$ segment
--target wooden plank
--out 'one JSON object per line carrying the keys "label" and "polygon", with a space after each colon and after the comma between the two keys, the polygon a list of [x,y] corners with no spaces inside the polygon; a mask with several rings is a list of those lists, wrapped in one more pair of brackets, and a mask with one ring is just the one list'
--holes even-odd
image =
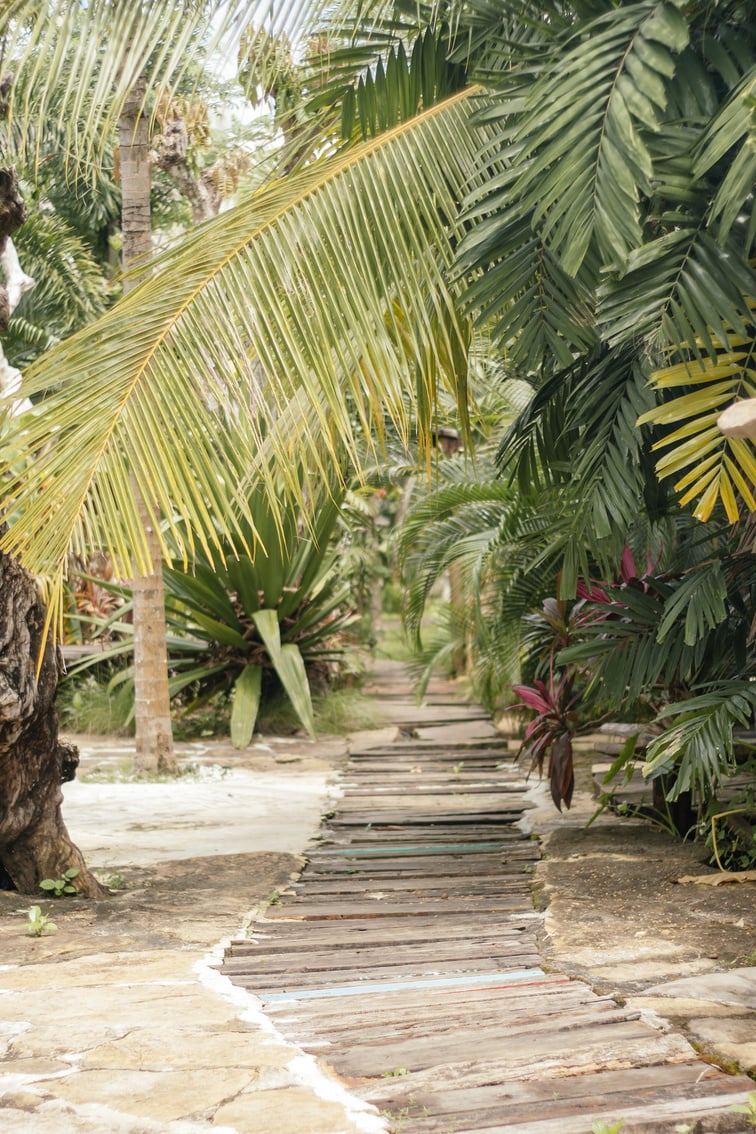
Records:
{"label": "wooden plank", "polygon": [[649,1046],[657,1036],[646,1023],[632,1021],[602,1024],[591,1022],[585,1026],[572,1026],[569,1020],[526,1036],[519,1031],[515,1035],[507,1024],[488,1028],[483,1032],[475,1027],[450,1031],[448,1036],[419,1037],[415,1039],[378,1042],[368,1047],[329,1047],[328,1058],[341,1074],[351,1077],[380,1077],[397,1066],[409,1067],[412,1071],[426,1070],[454,1064],[463,1051],[466,1061],[473,1059],[521,1060],[525,1051],[533,1060],[560,1059],[567,1044],[573,1059],[578,1053],[595,1065],[601,1065],[606,1050],[621,1052],[622,1046],[633,1041]]}
{"label": "wooden plank", "polygon": [[343,1036],[355,1030],[378,1029],[401,1022],[433,1030],[437,1024],[445,1025],[451,1014],[462,1021],[492,1021],[499,1023],[512,1012],[516,1017],[527,1012],[547,1018],[594,1002],[566,979],[546,977],[531,981],[518,981],[509,985],[477,985],[471,988],[391,992],[384,992],[364,1000],[332,998],[327,1001],[300,1000],[293,1004],[271,1004],[266,1010],[273,1018],[284,1016],[290,1033],[313,1040],[335,1031]]}
{"label": "wooden plank", "polygon": [[[458,876],[452,875],[425,877],[384,876],[379,878],[346,876],[330,880],[322,878],[314,879],[308,878],[293,884],[285,893],[292,893],[298,896],[306,895],[310,901],[321,897],[354,895],[358,896],[385,897],[396,895],[397,901],[400,895],[421,897],[461,895],[469,894],[474,884],[476,896],[502,893],[503,872],[486,876],[479,874]],[[530,884],[521,867],[507,877],[506,885],[510,894],[519,893],[526,890],[530,894]]]}
{"label": "wooden plank", "polygon": [[393,1109],[409,1104],[411,1099],[416,1103],[418,1112],[429,1118],[439,1114],[448,1115],[457,1112],[485,1111],[512,1103],[531,1103],[530,1115],[539,1113],[541,1102],[553,1102],[555,1093],[560,1100],[582,1101],[587,1099],[593,1106],[599,1096],[611,1103],[613,1096],[631,1099],[647,1091],[660,1091],[669,1093],[670,1089],[697,1087],[701,1095],[729,1087],[729,1077],[714,1068],[702,1069],[700,1062],[689,1061],[611,1071],[598,1071],[572,1076],[552,1077],[547,1080],[528,1080],[456,1089],[453,1083],[433,1091],[427,1089],[419,1091],[409,1075],[405,1093],[398,1091],[381,1093],[382,1084],[369,1087],[370,1100],[377,1105],[385,1104]]}
{"label": "wooden plank", "polygon": [[504,959],[538,956],[532,943],[506,939],[479,942],[445,942],[427,941],[420,944],[398,945],[389,951],[384,945],[372,946],[358,946],[340,950],[336,956],[333,949],[321,951],[310,950],[270,949],[265,942],[243,951],[234,950],[225,960],[224,969],[228,974],[253,973],[263,966],[266,973],[283,972],[289,974],[325,970],[340,971],[345,967],[371,968],[376,965],[400,965],[411,961],[424,964],[434,961],[440,968],[447,960],[465,963],[473,960],[497,958]]}
{"label": "wooden plank", "polygon": [[512,911],[522,911],[532,907],[529,891],[524,891],[522,895],[480,896],[472,894],[463,899],[429,898],[417,903],[399,903],[381,900],[366,902],[351,901],[322,903],[312,903],[302,899],[290,899],[285,906],[268,908],[266,917],[270,920],[289,919],[327,921],[345,918],[358,918],[407,917],[422,918],[437,915],[442,907],[444,916],[453,917],[467,917],[473,912],[478,913],[485,911],[491,914],[506,914]]}
{"label": "wooden plank", "polygon": [[440,941],[453,942],[501,941],[526,942],[529,946],[534,940],[530,928],[517,920],[492,922],[486,917],[472,920],[467,923],[447,924],[441,919],[428,918],[418,922],[403,917],[395,919],[386,918],[378,921],[355,920],[352,924],[347,920],[341,921],[336,925],[303,923],[299,921],[268,921],[261,918],[255,923],[251,936],[231,942],[231,956],[250,948],[255,949],[262,945],[267,949],[279,949],[283,951],[310,950],[322,947],[349,948],[353,946],[378,945],[391,947]]}
{"label": "wooden plank", "polygon": [[489,973],[507,967],[519,972],[529,969],[540,971],[541,957],[487,957],[460,959],[442,964],[431,957],[401,961],[391,965],[372,965],[367,971],[364,967],[344,965],[327,969],[322,966],[292,969],[287,972],[269,971],[263,962],[254,968],[249,962],[235,970],[230,968],[228,975],[253,980],[256,993],[275,992],[288,993],[320,988],[327,989],[360,985],[371,986],[378,982],[390,983],[448,979]]}
{"label": "wooden plank", "polygon": [[[500,1025],[510,1007],[529,1004],[525,992],[533,990],[538,982],[534,981],[531,986],[519,990],[515,984],[508,989],[486,987],[431,992],[425,999],[417,992],[414,1004],[404,992],[372,995],[368,1001],[350,998],[269,1002],[265,1011],[301,1046],[314,1048],[326,1041],[351,1046],[355,1037],[380,1037],[386,1033],[424,1031],[429,1037],[448,1025],[450,1015],[463,1026],[472,1025],[483,1031],[490,1025]],[[563,1013],[587,1007],[571,991],[561,996],[541,980],[541,999],[529,998],[534,1019],[553,1020]]]}
{"label": "wooden plank", "polygon": [[[667,1081],[645,1083],[641,1080],[630,1080],[626,1071],[612,1092],[603,1087],[600,1095],[594,1094],[589,1085],[581,1082],[582,1094],[578,1096],[563,1095],[558,1089],[549,1094],[545,1085],[528,1083],[463,1092],[437,1092],[410,1096],[400,1112],[409,1119],[414,1115],[415,1121],[405,1128],[423,1134],[439,1130],[438,1119],[443,1119],[441,1129],[470,1130],[527,1130],[535,1117],[542,1124],[546,1119],[560,1134],[567,1121],[578,1117],[583,1121],[582,1131],[587,1132],[597,1117],[613,1120],[625,1119],[623,1130],[628,1129],[627,1116],[631,1111],[640,1122],[654,1122],[660,1113],[669,1113],[670,1090],[693,1109],[700,1099],[706,1105],[731,1093],[731,1085],[719,1082],[694,1082],[690,1067],[686,1066],[685,1078],[664,1076]],[[430,1109],[424,1098],[433,1099],[434,1110]],[[597,1075],[579,1077],[593,1082]]]}

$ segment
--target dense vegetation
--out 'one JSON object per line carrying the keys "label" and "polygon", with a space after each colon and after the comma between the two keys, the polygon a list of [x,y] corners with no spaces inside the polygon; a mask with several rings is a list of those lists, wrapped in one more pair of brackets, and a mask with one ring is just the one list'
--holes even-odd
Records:
{"label": "dense vegetation", "polygon": [[[98,83],[127,84],[105,48],[89,58],[64,44],[63,86],[42,80],[37,64],[53,5],[26,0],[15,11],[28,30],[7,48],[26,55],[7,100],[7,142],[28,165],[32,227],[18,239],[32,262],[34,239],[69,248],[72,287],[44,343],[34,302],[54,302],[55,271],[17,318],[13,348],[23,363],[42,345],[52,348],[26,367],[24,389],[35,405],[3,450],[8,549],[53,580],[50,602],[61,615],[71,547],[85,564],[95,547],[121,578],[146,558],[132,484],[151,505],[186,646],[208,658],[198,684],[221,675],[218,646],[237,659],[222,680],[237,687],[236,735],[247,739],[259,700],[262,650],[310,726],[302,667],[314,667],[328,618],[342,617],[338,564],[317,588],[282,570],[283,552],[296,564],[291,516],[321,562],[330,555],[323,517],[354,486],[414,480],[398,546],[408,588],[407,620],[419,640],[423,609],[437,581],[452,577],[449,636],[436,645],[493,709],[517,700],[530,710],[526,754],[549,772],[555,803],[570,803],[573,734],[589,722],[616,717],[646,722],[657,733],[643,764],[672,800],[689,791],[706,805],[725,778],[749,759],[735,732],[753,729],[756,466],[751,439],[723,434],[716,419],[728,404],[754,396],[755,3],[731,0],[542,0],[409,2],[301,6],[303,51],[252,24],[243,38],[238,67],[248,96],[270,98],[279,145],[231,208],[176,237],[141,285],[106,310],[111,283],[102,249],[112,245],[115,185],[107,160],[116,110],[98,118]],[[162,37],[179,16],[167,6],[160,23],[134,31],[131,74],[173,76]],[[45,114],[45,147],[71,146],[72,110],[90,141],[67,162],[37,163],[24,139]],[[91,232],[62,207],[62,184],[80,185]],[[432,456],[442,426],[454,426],[465,446],[456,456]],[[286,619],[304,620],[305,638],[275,636]],[[85,6],[93,21],[109,19],[105,1]],[[43,250],[33,269],[47,279]]]}

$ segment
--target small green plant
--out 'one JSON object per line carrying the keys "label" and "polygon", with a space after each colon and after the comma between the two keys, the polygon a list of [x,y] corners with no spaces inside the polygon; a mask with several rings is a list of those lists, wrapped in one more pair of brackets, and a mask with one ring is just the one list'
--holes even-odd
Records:
{"label": "small green plant", "polygon": [[79,873],[78,868],[68,868],[60,878],[56,879],[43,879],[39,884],[40,889],[50,893],[56,897],[63,897],[69,895],[74,895],[78,893],[77,888],[72,885],[72,881]]}
{"label": "small green plant", "polygon": [[120,891],[126,889],[126,880],[119,870],[114,870],[102,880],[104,885],[109,889],[113,891]]}
{"label": "small green plant", "polygon": [[405,1076],[410,1074],[408,1067],[400,1066],[388,1071],[384,1072],[382,1077],[387,1078],[400,1077]]}
{"label": "small green plant", "polygon": [[732,1112],[745,1115],[749,1125],[756,1128],[756,1091],[748,1092],[747,1103],[731,1105],[729,1109]]}
{"label": "small green plant", "polygon": [[57,932],[57,926],[54,922],[50,921],[49,916],[43,914],[39,906],[33,905],[28,909],[27,914],[28,921],[27,930],[27,935],[35,937],[41,937],[45,932],[52,933]]}
{"label": "small green plant", "polygon": [[624,1118],[615,1123],[608,1123],[601,1121],[594,1121],[592,1128],[592,1134],[619,1134],[619,1131],[624,1127]]}

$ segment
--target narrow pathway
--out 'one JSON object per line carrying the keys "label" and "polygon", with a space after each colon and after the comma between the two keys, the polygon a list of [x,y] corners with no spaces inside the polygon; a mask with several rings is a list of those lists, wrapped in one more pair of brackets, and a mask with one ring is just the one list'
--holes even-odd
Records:
{"label": "narrow pathway", "polygon": [[745,1131],[746,1120],[728,1109],[754,1086],[748,1078],[729,1076],[701,1061],[683,1037],[660,1029],[584,984],[543,969],[535,936],[541,917],[533,908],[529,876],[539,855],[538,844],[517,825],[528,805],[523,782],[502,740],[481,713],[454,703],[444,683],[433,686],[424,709],[415,707],[400,668],[385,663],[377,671],[376,689],[401,737],[389,746],[353,751],[342,784],[344,794],[308,854],[308,864],[298,883],[254,925],[254,937],[233,943],[222,970],[237,984],[255,993],[282,1034],[333,1068],[360,1095],[386,1114],[390,1129],[405,1134],[517,1131],[529,1134],[590,1134],[593,1122],[624,1122],[623,1131],[693,1131]]}

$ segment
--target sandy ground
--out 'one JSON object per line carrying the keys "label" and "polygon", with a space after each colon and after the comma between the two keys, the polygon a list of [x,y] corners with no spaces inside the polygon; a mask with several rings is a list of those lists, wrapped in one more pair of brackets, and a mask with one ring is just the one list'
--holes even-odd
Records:
{"label": "sandy ground", "polygon": [[183,775],[171,782],[134,782],[130,780],[131,745],[97,737],[74,737],[82,755],[77,779],[65,785],[63,814],[72,837],[97,872],[199,857],[265,852],[299,854],[314,835],[335,789],[335,772],[346,757],[346,742],[337,737],[316,743],[301,738],[264,738],[241,754],[222,741],[177,746]]}

